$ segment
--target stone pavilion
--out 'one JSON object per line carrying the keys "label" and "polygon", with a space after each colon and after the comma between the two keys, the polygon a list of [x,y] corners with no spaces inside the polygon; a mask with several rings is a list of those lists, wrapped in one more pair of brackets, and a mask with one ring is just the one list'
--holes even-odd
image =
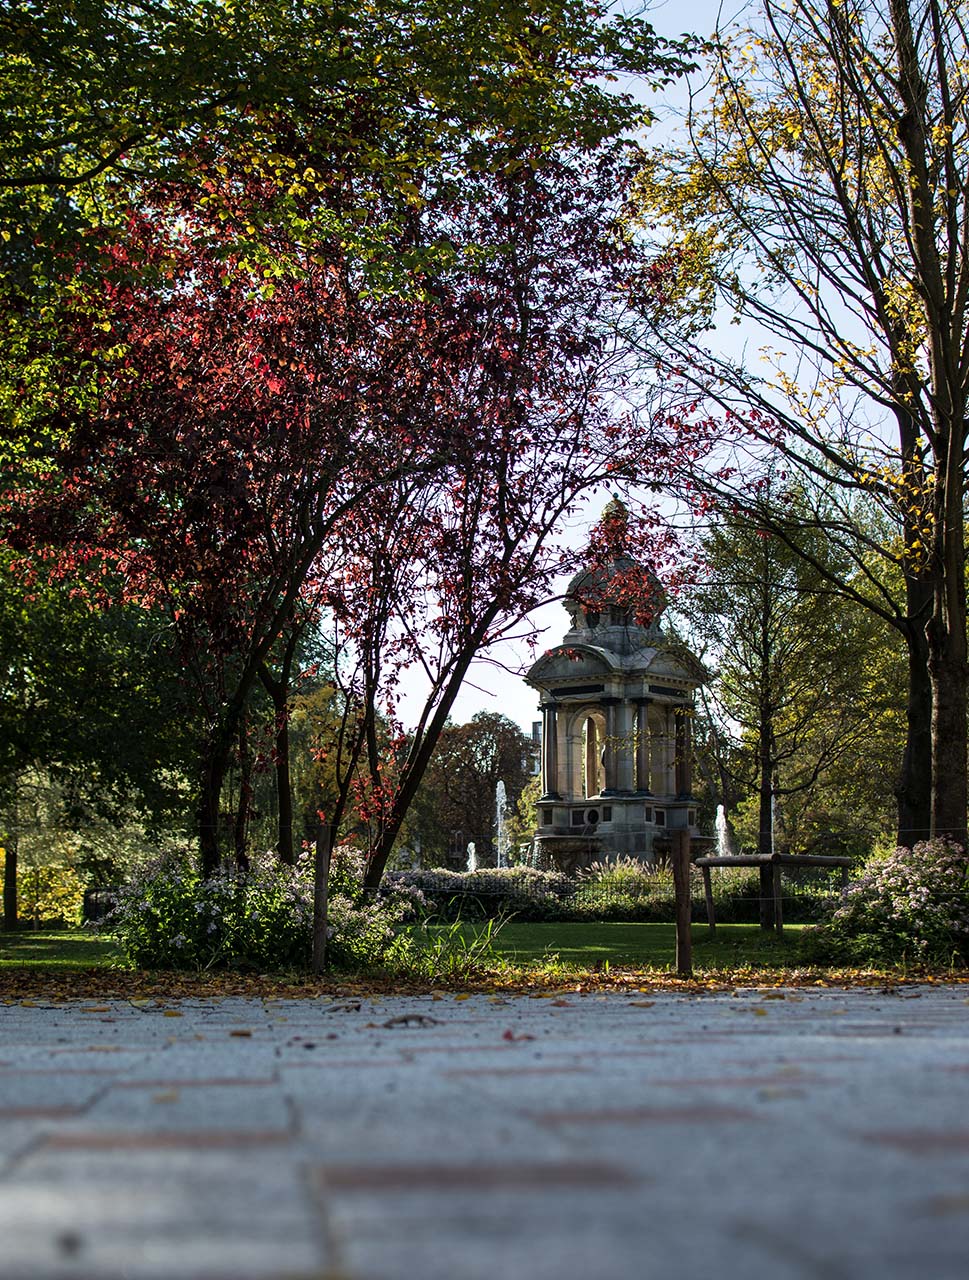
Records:
{"label": "stone pavilion", "polygon": [[[669,850],[671,830],[686,827],[697,836],[695,802],[692,795],[692,754],[691,731],[695,689],[706,681],[707,672],[682,644],[659,627],[666,600],[656,577],[619,549],[608,563],[575,575],[564,598],[571,624],[561,643],[544,654],[529,670],[525,680],[540,692],[542,719],[542,778],[534,849],[536,865],[573,872],[591,863],[626,856],[652,863]],[[652,583],[654,604],[648,626],[638,623],[623,586],[633,575]],[[624,535],[627,509],[614,499],[602,516]]]}

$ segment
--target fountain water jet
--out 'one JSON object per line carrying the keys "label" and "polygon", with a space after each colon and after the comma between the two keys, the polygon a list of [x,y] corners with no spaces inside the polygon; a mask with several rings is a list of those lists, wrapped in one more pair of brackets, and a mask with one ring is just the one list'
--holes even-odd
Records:
{"label": "fountain water jet", "polygon": [[508,854],[509,838],[506,827],[506,812],[507,804],[505,783],[500,779],[496,786],[496,833],[497,867],[502,868],[508,866]]}

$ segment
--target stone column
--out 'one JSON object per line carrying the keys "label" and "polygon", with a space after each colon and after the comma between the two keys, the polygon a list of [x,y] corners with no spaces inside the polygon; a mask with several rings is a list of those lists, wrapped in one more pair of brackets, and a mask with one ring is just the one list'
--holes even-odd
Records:
{"label": "stone column", "polygon": [[633,704],[629,699],[623,699],[616,708],[617,751],[616,756],[616,782],[618,790],[624,794],[632,794],[636,786],[636,765],[634,741],[635,737],[635,717]]}
{"label": "stone column", "polygon": [[590,715],[586,720],[585,773],[585,794],[587,798],[598,793],[599,762],[598,749],[598,737],[596,720]]}
{"label": "stone column", "polygon": [[557,706],[553,702],[542,705],[543,719],[542,785],[543,799],[558,799],[558,748],[557,725]]}
{"label": "stone column", "polygon": [[649,700],[644,699],[636,701],[636,758],[635,783],[637,791],[650,793],[650,742],[648,718]]}
{"label": "stone column", "polygon": [[618,699],[611,698],[602,700],[605,718],[604,771],[605,775],[602,795],[612,795],[617,789],[617,750],[618,718],[617,713]]}
{"label": "stone column", "polygon": [[675,786],[677,796],[685,798],[691,796],[692,786],[692,708],[684,706],[674,711],[675,727]]}

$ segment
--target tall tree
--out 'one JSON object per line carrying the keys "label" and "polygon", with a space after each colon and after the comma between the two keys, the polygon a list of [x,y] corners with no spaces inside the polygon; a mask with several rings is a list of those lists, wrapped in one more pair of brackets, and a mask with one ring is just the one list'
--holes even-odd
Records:
{"label": "tall tree", "polygon": [[[843,761],[857,762],[858,753],[877,744],[877,728],[890,710],[894,691],[870,667],[879,654],[878,625],[871,616],[832,592],[827,578],[775,536],[727,518],[707,534],[700,553],[705,563],[704,579],[687,597],[689,615],[696,634],[708,645],[707,659],[717,670],[708,705],[714,710],[721,738],[733,748],[720,753],[730,792],[754,796],[758,851],[768,855],[790,829],[800,797],[818,796]],[[822,534],[815,533],[814,555],[824,563],[831,554]]]}
{"label": "tall tree", "polygon": [[11,572],[9,557],[4,557],[0,582],[0,825],[7,851],[4,892],[4,927],[13,928],[17,914],[16,889],[17,849],[23,779],[41,774],[58,788],[66,822],[78,822],[92,813],[112,819],[131,807],[166,817],[181,808],[180,775],[190,759],[195,731],[193,708],[184,697],[166,618],[121,604],[120,593],[102,609],[93,609],[65,587],[39,581],[25,589],[22,577]]}
{"label": "tall tree", "polygon": [[[844,0],[762,1],[759,21],[749,30],[722,33],[714,46],[711,99],[693,110],[687,147],[645,159],[637,215],[642,223],[666,227],[652,274],[664,282],[665,334],[651,348],[680,390],[679,410],[724,411],[727,432],[740,454],[690,481],[800,549],[799,529],[750,482],[764,469],[764,451],[783,452],[790,471],[820,482],[828,509],[811,517],[854,561],[840,588],[902,633],[909,650],[909,730],[899,794],[899,835],[907,844],[930,829],[966,844],[966,625],[963,515],[969,386],[969,102],[963,88],[968,33],[959,7],[932,0]],[[707,332],[719,305],[760,330],[772,371],[714,352]],[[870,501],[893,521],[892,537],[873,541],[863,509]],[[871,572],[873,551],[902,574],[901,596],[887,589],[888,574]],[[682,323],[671,341],[670,311],[678,311]],[[920,764],[930,754],[931,776]]]}
{"label": "tall tree", "polygon": [[520,164],[514,174],[482,175],[453,216],[452,233],[487,252],[461,258],[435,278],[435,300],[449,313],[449,378],[438,378],[436,414],[452,423],[445,466],[430,484],[406,477],[376,495],[365,523],[354,528],[341,561],[345,587],[327,602],[341,621],[348,659],[335,667],[357,683],[346,694],[365,719],[378,706],[389,723],[396,719],[396,685],[404,668],[422,672],[428,693],[415,724],[395,735],[398,750],[392,760],[374,734],[363,728],[374,832],[367,883],[376,886],[470,665],[551,594],[553,579],[568,559],[557,539],[564,519],[588,492],[635,475],[658,475],[663,464],[641,424],[619,399],[628,389],[628,351],[616,333],[635,250],[615,232],[615,216],[630,173],[621,150],[590,157],[577,150]]}
{"label": "tall tree", "polygon": [[[311,257],[282,232],[279,251],[300,259],[267,282],[265,269],[233,252],[226,201],[196,204],[194,190],[180,185],[146,191],[140,208],[131,211],[124,244],[108,238],[101,251],[109,265],[100,290],[113,301],[109,336],[90,315],[84,295],[64,320],[76,359],[99,369],[100,394],[83,412],[69,403],[52,416],[52,438],[61,440],[50,473],[31,485],[9,489],[4,513],[10,539],[21,547],[49,547],[59,574],[105,572],[123,583],[128,599],[166,611],[208,724],[199,760],[199,834],[206,871],[220,860],[220,794],[248,701],[267,662],[296,616],[311,568],[350,510],[395,475],[440,467],[443,444],[424,370],[436,360],[426,343],[413,341],[422,301],[371,294],[332,240],[321,241]],[[241,181],[234,200],[235,217],[245,219],[260,200],[260,185]]]}
{"label": "tall tree", "polygon": [[530,777],[530,742],[517,725],[499,713],[479,712],[466,725],[447,724],[441,734],[414,802],[416,826],[421,835],[424,850],[444,859],[453,841],[453,833],[460,830],[462,853],[468,841],[473,841],[483,866],[495,859],[496,794],[498,781],[505,783],[509,816]]}

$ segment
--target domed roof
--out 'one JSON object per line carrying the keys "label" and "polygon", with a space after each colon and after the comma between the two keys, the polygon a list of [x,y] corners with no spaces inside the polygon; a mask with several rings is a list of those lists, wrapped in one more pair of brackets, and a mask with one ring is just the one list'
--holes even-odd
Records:
{"label": "domed roof", "polygon": [[602,549],[594,562],[574,575],[565,593],[565,606],[569,613],[575,630],[585,631],[594,630],[600,626],[638,626],[653,631],[667,604],[666,595],[659,578],[650,566],[641,564],[624,549],[628,538],[628,510],[617,496],[604,508],[593,545]]}

